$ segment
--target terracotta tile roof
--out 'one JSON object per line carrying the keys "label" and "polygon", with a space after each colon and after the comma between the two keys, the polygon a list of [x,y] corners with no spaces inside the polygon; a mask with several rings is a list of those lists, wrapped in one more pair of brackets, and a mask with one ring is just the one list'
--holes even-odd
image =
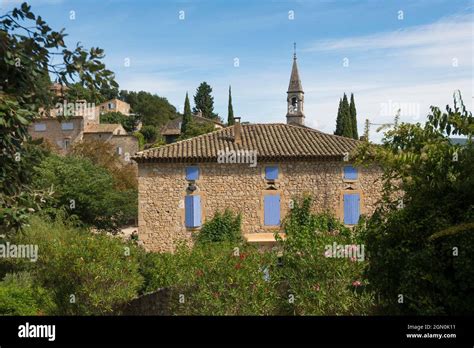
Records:
{"label": "terracotta tile roof", "polygon": [[114,132],[118,129],[116,128],[123,127],[119,124],[87,124],[85,128],[84,133],[112,133]]}
{"label": "terracotta tile roof", "polygon": [[[162,127],[160,131],[162,135],[180,135],[181,133],[180,124],[182,121],[182,116],[179,116],[174,119],[169,121]],[[218,121],[207,118],[197,115],[193,115],[193,119],[198,123],[213,123],[218,126],[223,127],[224,125]]]}
{"label": "terracotta tile roof", "polygon": [[242,124],[241,143],[234,142],[234,131],[236,125],[217,130],[213,132],[174,143],[138,152],[133,158],[138,162],[152,161],[157,162],[204,162],[217,161],[218,150],[256,150],[258,160],[293,159],[320,159],[324,158],[337,159],[342,159],[345,153],[349,153],[362,142],[352,139],[328,134],[306,127],[301,127],[285,124]]}

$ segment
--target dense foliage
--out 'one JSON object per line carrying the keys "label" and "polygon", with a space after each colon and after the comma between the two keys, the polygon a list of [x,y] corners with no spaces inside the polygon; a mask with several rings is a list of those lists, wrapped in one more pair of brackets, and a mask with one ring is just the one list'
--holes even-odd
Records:
{"label": "dense foliage", "polygon": [[223,213],[218,211],[212,218],[204,223],[196,238],[199,243],[218,242],[237,242],[242,239],[241,232],[241,214],[234,215],[228,208]]}
{"label": "dense foliage", "polygon": [[53,313],[56,309],[52,296],[52,292],[34,283],[34,279],[29,272],[23,272],[13,273],[8,273],[0,283],[0,315],[13,315],[17,316],[24,315],[40,315]]}
{"label": "dense foliage", "polygon": [[95,165],[105,168],[114,180],[114,188],[121,191],[132,190],[138,190],[137,173],[137,169],[133,164],[124,162],[115,150],[114,145],[103,141],[90,139],[75,143],[70,150],[69,155],[90,160]]}
{"label": "dense foliage", "polygon": [[133,132],[136,130],[139,123],[139,117],[134,115],[125,115],[119,112],[109,112],[100,115],[100,123],[111,124],[121,124],[128,133]]}
{"label": "dense foliage", "polygon": [[34,181],[34,186],[40,189],[50,188],[54,191],[53,198],[48,203],[51,208],[61,209],[66,208],[69,213],[78,216],[83,223],[101,229],[115,231],[122,226],[135,220],[137,215],[137,191],[133,189],[119,190],[115,188],[114,177],[103,167],[93,164],[90,159],[73,156],[60,157],[62,156],[51,155],[44,159],[36,169]]}
{"label": "dense foliage", "polygon": [[[282,244],[282,265],[281,272],[286,291],[286,298],[294,301],[286,301],[286,310],[297,315],[366,315],[371,313],[374,299],[374,295],[366,289],[367,281],[362,274],[367,263],[363,249],[357,254],[355,249],[363,247],[356,229],[353,233],[338,220],[328,213],[318,214],[311,213],[312,203],[310,196],[296,201],[292,210],[284,224],[287,238]],[[344,248],[344,253],[334,250],[334,245]]]}
{"label": "dense foliage", "polygon": [[166,98],[158,96],[158,95],[143,91],[138,92],[122,90],[119,95],[120,99],[130,104],[132,112],[138,116],[142,122],[144,126],[151,125],[159,128],[168,121],[174,118],[178,115],[176,108],[168,102]]}
{"label": "dense foliage", "polygon": [[159,135],[158,129],[154,126],[150,125],[145,125],[147,126],[143,126],[140,130],[141,135],[142,134],[144,138],[146,143],[154,143],[157,139]]}
{"label": "dense foliage", "polygon": [[73,102],[80,100],[85,100],[90,103],[99,104],[109,100],[114,99],[118,97],[118,86],[104,86],[106,85],[100,87],[98,93],[95,93],[88,88],[84,87],[81,83],[71,83],[65,91],[66,97],[68,101]]}
{"label": "dense foliage", "polygon": [[[420,314],[461,314],[474,313],[474,259],[471,254],[474,244],[474,150],[472,142],[474,120],[471,113],[467,113],[459,93],[455,98],[454,108],[447,106],[444,113],[437,107],[432,107],[426,124],[398,124],[386,133],[382,146],[374,146],[367,143],[358,154],[361,163],[376,162],[384,167],[384,199],[382,205],[368,222],[365,233],[370,261],[367,275],[375,291],[380,294],[381,304],[385,313]],[[450,134],[467,137],[465,145],[454,144],[449,138]]]}
{"label": "dense foliage", "polygon": [[185,133],[181,134],[179,138],[179,140],[183,140],[204,134],[215,131],[214,125],[211,123],[202,123],[194,121],[193,121],[189,123],[188,122]]}
{"label": "dense foliage", "polygon": [[143,280],[138,271],[138,260],[139,250],[131,244],[125,244],[120,239],[103,234],[94,234],[87,230],[78,229],[66,222],[60,217],[54,221],[49,221],[45,216],[32,218],[31,226],[25,229],[24,233],[18,236],[15,242],[19,244],[29,244],[38,245],[38,260],[33,263],[29,261],[19,264],[18,268],[28,270],[34,276],[35,282],[40,287],[49,291],[55,304],[47,314],[64,315],[80,315],[103,314],[111,313],[112,309],[136,296],[138,290],[141,286]]}
{"label": "dense foliage", "polygon": [[58,32],[51,29],[41,17],[34,14],[27,3],[23,3],[20,7],[0,16],[0,50],[2,54],[0,60],[0,141],[0,168],[0,224],[2,234],[16,231],[25,223],[31,210],[40,206],[41,194],[32,191],[29,185],[35,160],[30,151],[31,147],[27,146],[30,138],[27,131],[28,125],[38,113],[40,107],[47,109],[53,106],[55,101],[48,88],[50,84],[48,73],[58,82],[68,86],[75,79],[94,93],[108,86],[116,87],[112,72],[106,69],[102,61],[105,52],[97,47],[86,51],[79,43],[72,51],[67,48],[64,41],[65,36],[64,29]]}

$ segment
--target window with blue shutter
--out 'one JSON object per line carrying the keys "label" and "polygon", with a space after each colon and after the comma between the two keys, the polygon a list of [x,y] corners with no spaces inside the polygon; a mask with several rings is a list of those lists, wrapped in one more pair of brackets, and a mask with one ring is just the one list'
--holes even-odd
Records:
{"label": "window with blue shutter", "polygon": [[357,180],[358,176],[358,173],[356,168],[352,166],[344,166],[344,179],[347,180]]}
{"label": "window with blue shutter", "polygon": [[264,195],[264,226],[280,226],[280,194],[274,195]]}
{"label": "window with blue shutter", "polygon": [[360,194],[343,194],[344,204],[344,224],[349,225],[354,225],[358,223],[360,214]]}
{"label": "window with blue shutter", "polygon": [[277,180],[278,178],[278,166],[268,166],[266,167],[265,168],[265,176],[266,180]]}
{"label": "window with blue shutter", "polygon": [[199,178],[199,168],[196,166],[189,166],[191,167],[186,167],[186,180],[198,180]]}
{"label": "window with blue shutter", "polygon": [[185,226],[188,228],[195,228],[201,226],[201,201],[199,195],[189,195],[185,197]]}

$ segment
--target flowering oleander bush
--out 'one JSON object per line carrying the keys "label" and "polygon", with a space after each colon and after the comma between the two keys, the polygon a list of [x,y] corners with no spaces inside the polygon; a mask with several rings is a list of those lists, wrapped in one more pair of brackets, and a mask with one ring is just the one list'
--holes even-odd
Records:
{"label": "flowering oleander bush", "polygon": [[130,300],[137,295],[138,291],[142,284],[143,279],[139,272],[137,259],[140,252],[137,247],[129,243],[122,242],[119,238],[99,233],[92,233],[88,231],[73,227],[59,218],[55,221],[49,221],[44,217],[32,217],[30,226],[14,241],[19,244],[29,244],[38,245],[38,258],[36,262],[18,260],[17,269],[27,269],[34,278],[35,284],[50,291],[55,305],[47,314],[60,315],[87,315],[110,314],[115,307]]}
{"label": "flowering oleander bush", "polygon": [[[373,294],[367,291],[363,272],[366,262],[345,254],[354,252],[356,237],[336,219],[329,214],[314,214],[310,212],[311,199],[307,198],[297,203],[284,224],[288,237],[286,241],[280,241],[278,246],[271,250],[264,250],[242,242],[199,242],[192,248],[185,246],[179,246],[174,254],[165,253],[161,254],[149,253],[143,256],[141,264],[141,271],[145,279],[145,287],[142,292],[151,292],[163,287],[169,287],[173,289],[170,309],[173,314],[182,315],[338,315],[369,314],[373,306]],[[332,249],[334,241],[338,245],[348,245],[347,250],[327,250],[328,244]]]}
{"label": "flowering oleander bush", "polygon": [[173,287],[173,294],[171,302],[171,312],[178,315],[269,315],[278,312],[278,295],[276,291],[278,281],[278,277],[273,275],[276,264],[276,254],[272,252],[260,252],[257,248],[242,243],[218,242],[219,243],[199,244],[192,249],[181,245],[174,255],[168,254],[148,254],[148,269],[147,274],[151,275],[151,279],[145,276],[147,284],[147,291],[152,291],[158,288],[168,286]]}
{"label": "flowering oleander bush", "polygon": [[285,241],[281,242],[283,251],[281,272],[281,278],[286,288],[286,307],[288,312],[298,315],[359,315],[370,314],[373,306],[373,294],[366,289],[367,281],[363,275],[364,269],[367,262],[362,252],[356,253],[357,248],[363,248],[360,244],[355,244],[357,237],[334,217],[329,214],[311,214],[311,207],[312,201],[310,197],[305,197],[296,202],[284,225],[287,236]]}

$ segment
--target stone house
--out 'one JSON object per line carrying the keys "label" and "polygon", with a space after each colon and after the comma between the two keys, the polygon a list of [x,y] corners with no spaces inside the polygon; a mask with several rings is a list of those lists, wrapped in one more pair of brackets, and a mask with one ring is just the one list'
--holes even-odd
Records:
{"label": "stone house", "polygon": [[105,113],[112,112],[119,112],[123,114],[124,115],[129,116],[130,114],[130,104],[115,98],[104,102],[96,106],[96,110],[97,110],[99,116]]}
{"label": "stone house", "polygon": [[356,167],[350,160],[350,154],[362,141],[324,133],[304,126],[304,96],[295,56],[287,96],[288,108],[287,123],[261,124],[236,124],[210,133],[137,153],[134,158],[138,165],[139,199],[139,237],[148,250],[163,252],[173,251],[177,242],[183,240],[191,242],[193,234],[199,233],[201,226],[217,212],[227,208],[242,214],[242,232],[247,241],[266,244],[274,242],[274,233],[282,233],[282,221],[292,206],[294,198],[308,193],[314,198],[314,211],[331,211],[347,225],[356,225],[361,214],[370,215],[375,210],[377,202],[381,195],[381,169],[377,167]]}
{"label": "stone house", "polygon": [[93,119],[83,116],[71,116],[67,117],[40,117],[34,120],[27,130],[33,139],[42,138],[55,148],[59,154],[67,154],[74,143],[84,140],[92,139],[107,142],[113,144],[118,154],[125,163],[129,163],[131,158],[139,149],[138,140],[132,135],[128,135],[124,128],[119,124],[99,124]]}
{"label": "stone house", "polygon": [[[165,138],[166,143],[169,144],[174,142],[178,139],[181,134],[182,116],[178,116],[172,120],[168,121],[160,130],[161,135]],[[218,121],[203,117],[199,114],[192,114],[193,121],[200,124],[208,123],[213,124],[215,129],[220,129],[224,127],[224,125]]]}
{"label": "stone house", "polygon": [[130,115],[130,105],[117,99],[113,99],[96,106],[94,103],[89,103],[85,100],[77,100],[73,102],[64,99],[65,93],[69,87],[54,82],[50,87],[50,92],[64,100],[51,109],[40,108],[38,117],[31,123],[28,129],[30,136],[34,139],[42,138],[61,154],[67,154],[74,143],[84,140],[92,139],[112,143],[124,163],[130,163],[130,159],[139,149],[138,141],[133,135],[128,135],[124,128],[119,124],[100,124],[100,115],[106,112],[113,111],[120,112],[128,116]]}

